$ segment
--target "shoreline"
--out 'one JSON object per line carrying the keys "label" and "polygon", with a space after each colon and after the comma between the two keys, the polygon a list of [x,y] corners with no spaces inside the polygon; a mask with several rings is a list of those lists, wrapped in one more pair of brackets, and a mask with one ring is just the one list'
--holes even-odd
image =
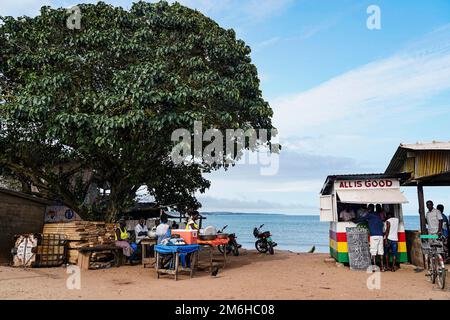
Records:
{"label": "shoreline", "polygon": [[[68,275],[65,267],[27,269],[0,267],[0,299],[29,299],[33,300],[52,299],[78,299],[85,300],[100,299],[151,300],[183,300],[187,299],[204,300],[243,300],[276,300],[285,299],[289,300],[328,299],[370,300],[377,299],[450,299],[448,291],[433,290],[433,285],[426,279],[424,272],[416,273],[412,265],[402,265],[398,271],[381,273],[380,289],[372,290],[367,289],[367,279],[372,275],[362,271],[352,271],[342,265],[338,264],[325,253],[293,253],[282,250],[276,250],[275,255],[260,254],[253,250],[243,250],[239,257],[229,256],[225,269],[221,269],[215,278],[205,271],[198,270],[192,279],[182,273],[177,282],[170,276],[164,275],[158,280],[153,268],[144,268],[140,265],[106,269],[82,271],[81,278],[81,290],[68,290],[66,284]],[[200,267],[207,265],[207,259],[200,256]]]}

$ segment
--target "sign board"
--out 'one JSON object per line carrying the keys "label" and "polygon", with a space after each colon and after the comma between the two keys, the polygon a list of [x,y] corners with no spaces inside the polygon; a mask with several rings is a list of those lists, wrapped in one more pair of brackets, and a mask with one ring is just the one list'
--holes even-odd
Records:
{"label": "sign board", "polygon": [[82,220],[74,211],[69,208],[65,206],[47,206],[45,216],[45,222],[47,223],[58,222],[68,222],[73,221]]}
{"label": "sign board", "polygon": [[363,228],[355,227],[346,228],[346,232],[348,248],[349,261],[350,269],[355,270],[367,270],[368,267],[371,266],[371,258],[369,248],[368,234],[368,230]]}
{"label": "sign board", "polygon": [[381,189],[400,188],[400,182],[396,179],[369,179],[365,180],[339,180],[335,182],[335,190],[350,190],[355,189],[353,190],[374,189]]}

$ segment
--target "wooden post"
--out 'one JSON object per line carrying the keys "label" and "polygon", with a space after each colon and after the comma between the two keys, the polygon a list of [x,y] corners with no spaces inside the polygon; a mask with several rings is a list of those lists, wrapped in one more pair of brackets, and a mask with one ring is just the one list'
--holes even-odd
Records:
{"label": "wooden post", "polygon": [[425,235],[427,232],[425,216],[425,206],[424,193],[423,186],[419,183],[418,182],[417,188],[418,192],[419,210],[420,220],[421,234]]}
{"label": "wooden post", "polygon": [[160,256],[159,252],[156,252],[156,262],[155,267],[157,275],[158,280],[159,278],[159,270],[160,266],[159,264],[160,260]]}
{"label": "wooden post", "polygon": [[179,263],[179,254],[177,251],[175,254],[175,281],[179,280],[178,279],[178,275]]}

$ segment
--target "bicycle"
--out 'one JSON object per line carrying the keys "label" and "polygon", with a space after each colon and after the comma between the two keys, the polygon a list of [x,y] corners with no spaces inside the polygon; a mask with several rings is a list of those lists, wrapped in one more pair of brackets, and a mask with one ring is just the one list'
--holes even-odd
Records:
{"label": "bicycle", "polygon": [[445,269],[444,260],[444,251],[442,238],[437,235],[421,235],[420,237],[422,245],[422,250],[426,258],[431,284],[435,284],[437,279],[439,288],[443,290],[445,287],[445,283],[447,270]]}

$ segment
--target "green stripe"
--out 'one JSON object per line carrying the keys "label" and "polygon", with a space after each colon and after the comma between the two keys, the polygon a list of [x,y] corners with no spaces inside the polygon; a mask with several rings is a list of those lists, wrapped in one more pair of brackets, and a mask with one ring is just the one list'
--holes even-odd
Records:
{"label": "green stripe", "polygon": [[349,262],[348,253],[339,253],[331,247],[330,248],[330,255],[338,262],[344,263],[348,263]]}
{"label": "green stripe", "polygon": [[[348,253],[339,253],[331,247],[330,248],[330,255],[338,262],[345,263],[349,263],[349,258]],[[397,254],[397,262],[402,263],[408,262],[408,257],[406,252],[401,252]]]}

